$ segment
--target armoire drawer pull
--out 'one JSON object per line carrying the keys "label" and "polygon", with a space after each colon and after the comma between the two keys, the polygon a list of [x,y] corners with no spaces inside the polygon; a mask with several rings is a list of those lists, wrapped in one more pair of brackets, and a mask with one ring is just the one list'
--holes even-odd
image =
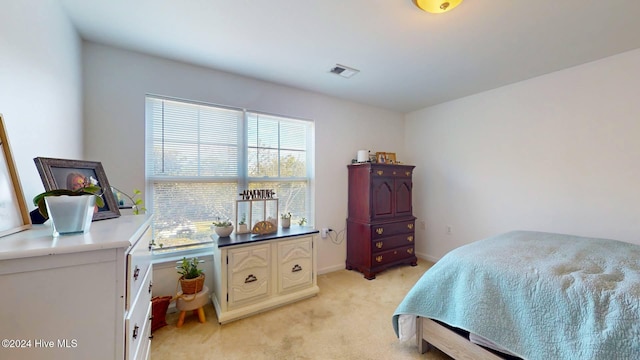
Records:
{"label": "armoire drawer pull", "polygon": [[257,281],[257,277],[252,274],[248,275],[244,282],[245,283],[249,283]]}
{"label": "armoire drawer pull", "polygon": [[383,247],[383,242],[381,241],[379,242],[377,242],[376,245],[377,248],[380,249]]}
{"label": "armoire drawer pull", "polygon": [[136,265],[133,276],[134,280],[137,280],[139,276],[140,270],[140,268]]}
{"label": "armoire drawer pull", "polygon": [[413,254],[414,250],[413,248],[409,248],[408,250],[407,248],[407,253],[409,254]]}
{"label": "armoire drawer pull", "polygon": [[376,230],[375,230],[378,235],[382,235],[384,231],[384,228],[376,228]]}
{"label": "armoire drawer pull", "polygon": [[150,295],[152,291],[152,285],[154,284],[150,283],[149,285],[148,292]]}
{"label": "armoire drawer pull", "polygon": [[134,327],[134,328],[132,336],[133,339],[136,339],[138,335],[139,326],[136,324]]}
{"label": "armoire drawer pull", "polygon": [[413,242],[414,238],[413,236],[408,236],[407,239],[409,242]]}
{"label": "armoire drawer pull", "polygon": [[407,223],[407,228],[411,230],[412,229],[414,228],[414,224],[413,223],[409,223],[408,225]]}
{"label": "armoire drawer pull", "polygon": [[295,264],[292,269],[291,272],[297,272],[302,271],[302,267],[297,264]]}
{"label": "armoire drawer pull", "polygon": [[380,255],[375,258],[375,259],[378,263],[382,262],[383,257],[384,256]]}

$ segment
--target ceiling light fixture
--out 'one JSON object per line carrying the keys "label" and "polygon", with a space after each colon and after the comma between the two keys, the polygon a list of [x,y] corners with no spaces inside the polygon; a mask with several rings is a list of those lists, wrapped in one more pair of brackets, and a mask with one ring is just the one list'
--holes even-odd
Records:
{"label": "ceiling light fixture", "polygon": [[442,0],[412,0],[415,5],[421,9],[428,12],[433,13],[442,13],[447,12],[453,9],[460,4],[463,0],[452,0],[448,1]]}

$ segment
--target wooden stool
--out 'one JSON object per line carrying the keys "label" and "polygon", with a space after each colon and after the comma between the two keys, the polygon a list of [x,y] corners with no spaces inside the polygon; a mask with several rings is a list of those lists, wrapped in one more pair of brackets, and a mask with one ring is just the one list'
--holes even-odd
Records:
{"label": "wooden stool", "polygon": [[203,307],[209,302],[209,290],[207,286],[203,286],[203,289],[199,292],[195,294],[183,294],[181,290],[177,293],[177,297],[176,304],[177,309],[181,311],[179,317],[177,325],[178,329],[183,325],[186,313],[186,311],[193,310],[193,315],[197,314],[199,319],[199,323],[204,323],[206,320],[204,311]]}

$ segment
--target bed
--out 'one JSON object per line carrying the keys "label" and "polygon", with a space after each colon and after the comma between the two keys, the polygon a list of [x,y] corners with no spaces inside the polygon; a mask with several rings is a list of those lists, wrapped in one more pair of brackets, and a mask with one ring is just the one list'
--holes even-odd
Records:
{"label": "bed", "polygon": [[404,341],[416,336],[419,351],[424,352],[432,345],[456,359],[490,359],[511,358],[536,359],[640,359],[640,246],[619,241],[530,231],[514,231],[465,245],[450,252],[427,271],[407,294],[392,316],[393,328],[400,340]]}

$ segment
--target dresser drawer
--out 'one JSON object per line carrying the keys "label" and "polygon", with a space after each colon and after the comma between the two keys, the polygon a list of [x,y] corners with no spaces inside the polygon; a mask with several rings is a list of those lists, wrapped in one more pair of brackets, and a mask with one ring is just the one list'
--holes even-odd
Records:
{"label": "dresser drawer", "polygon": [[413,244],[408,246],[401,247],[394,249],[385,251],[373,254],[372,263],[374,267],[376,266],[383,265],[406,259],[414,256],[414,248]]}
{"label": "dresser drawer", "polygon": [[229,292],[228,297],[229,306],[239,305],[237,303],[247,303],[268,296],[270,289],[271,263],[270,250],[269,245],[256,246],[246,247],[230,250],[228,254],[228,282]]}
{"label": "dresser drawer", "polygon": [[127,278],[126,301],[126,307],[128,310],[143,285],[145,277],[151,266],[151,253],[149,248],[149,244],[151,240],[151,231],[148,227],[127,256]]}
{"label": "dresser drawer", "polygon": [[414,224],[415,220],[411,220],[391,223],[387,223],[371,225],[371,235],[372,239],[377,239],[390,236],[407,233],[414,233]]}
{"label": "dresser drawer", "polygon": [[385,238],[381,238],[373,240],[372,251],[374,253],[386,251],[395,248],[402,246],[413,245],[414,243],[415,235],[413,231],[408,233],[389,237]]}
{"label": "dresser drawer", "polygon": [[307,286],[311,286],[313,282],[312,257],[312,237],[300,239],[285,241],[278,243],[278,292],[284,292]]}
{"label": "dresser drawer", "polygon": [[150,301],[148,303],[136,302],[136,305],[128,315],[125,321],[125,349],[126,359],[131,360],[141,359],[145,357],[144,353],[147,351],[150,343],[151,327],[151,315],[152,305]]}

